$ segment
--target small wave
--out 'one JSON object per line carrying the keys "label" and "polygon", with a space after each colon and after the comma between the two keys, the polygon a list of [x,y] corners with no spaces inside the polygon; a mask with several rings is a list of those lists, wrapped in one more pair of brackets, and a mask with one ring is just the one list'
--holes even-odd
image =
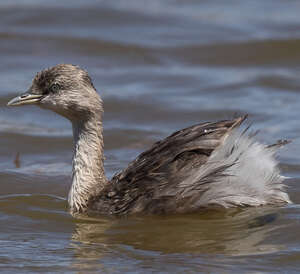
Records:
{"label": "small wave", "polygon": [[56,195],[46,194],[12,194],[8,195],[1,195],[0,200],[1,212],[10,215],[18,215],[25,216],[36,219],[49,219],[58,218],[61,216],[60,218],[65,218],[68,214],[66,210],[67,208],[67,203],[65,198]]}

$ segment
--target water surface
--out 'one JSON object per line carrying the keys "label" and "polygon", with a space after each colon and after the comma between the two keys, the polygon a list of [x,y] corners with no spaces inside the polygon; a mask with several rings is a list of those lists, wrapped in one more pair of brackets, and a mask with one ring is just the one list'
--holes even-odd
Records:
{"label": "water surface", "polygon": [[[300,2],[279,0],[265,1],[179,1],[83,1],[72,2],[31,0],[3,0],[0,4],[0,175],[1,180],[0,197],[0,270],[6,273],[47,272],[151,273],[246,272],[298,272],[300,265],[299,200],[300,164],[300,125],[299,121],[300,61]],[[122,168],[153,143],[178,129],[200,122],[231,118],[236,114],[249,114],[253,130],[260,129],[258,139],[268,144],[284,137],[294,142],[280,152],[279,160],[284,176],[292,177],[287,180],[288,190],[294,205],[275,209],[267,207],[169,216],[76,220],[68,215],[66,198],[70,184],[72,149],[72,130],[68,122],[52,113],[35,107],[7,108],[6,101],[28,88],[35,72],[58,63],[74,63],[87,69],[104,101],[104,116],[106,171],[109,177]]]}

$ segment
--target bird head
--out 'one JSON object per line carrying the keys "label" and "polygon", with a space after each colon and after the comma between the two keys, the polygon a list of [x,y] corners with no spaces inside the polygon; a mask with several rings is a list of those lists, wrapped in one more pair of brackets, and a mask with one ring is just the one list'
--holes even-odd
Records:
{"label": "bird head", "polygon": [[36,105],[42,108],[51,110],[67,118],[72,121],[75,120],[85,119],[88,115],[102,110],[102,102],[100,97],[94,87],[91,79],[86,71],[77,66],[66,64],[61,64],[44,70],[36,74],[28,91],[10,100],[7,105],[10,106]]}

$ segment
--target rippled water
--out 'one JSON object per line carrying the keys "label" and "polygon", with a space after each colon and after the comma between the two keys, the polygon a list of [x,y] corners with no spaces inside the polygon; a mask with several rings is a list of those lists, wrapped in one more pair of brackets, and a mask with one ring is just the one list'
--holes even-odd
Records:
{"label": "rippled water", "polygon": [[[299,205],[300,181],[300,97],[300,30],[300,1],[193,1],[158,0],[150,1],[77,1],[3,0],[0,4],[0,174],[1,181],[0,196],[0,271],[7,273],[46,272],[152,273],[239,272],[298,272],[300,265],[300,209]],[[279,159],[284,175],[291,177],[287,182],[294,205],[281,208],[262,208],[216,212],[187,215],[135,218],[74,220],[67,212],[65,199],[70,183],[72,148],[72,132],[68,122],[52,113],[34,107],[6,108],[6,101],[27,88],[35,72],[58,63],[71,63],[80,65],[88,70],[104,100],[105,114],[104,118],[106,161],[106,172],[110,177],[154,142],[175,130],[203,121],[230,118],[236,113],[249,113],[253,130],[260,129],[259,140],[271,142],[281,138],[293,139],[293,143],[281,151]]]}

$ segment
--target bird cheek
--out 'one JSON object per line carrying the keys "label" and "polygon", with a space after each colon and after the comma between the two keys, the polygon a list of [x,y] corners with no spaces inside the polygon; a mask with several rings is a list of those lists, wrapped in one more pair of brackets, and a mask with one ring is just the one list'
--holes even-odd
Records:
{"label": "bird cheek", "polygon": [[57,104],[56,103],[53,99],[49,98],[49,96],[47,96],[43,98],[39,103],[40,107],[52,110],[55,110],[57,108]]}

